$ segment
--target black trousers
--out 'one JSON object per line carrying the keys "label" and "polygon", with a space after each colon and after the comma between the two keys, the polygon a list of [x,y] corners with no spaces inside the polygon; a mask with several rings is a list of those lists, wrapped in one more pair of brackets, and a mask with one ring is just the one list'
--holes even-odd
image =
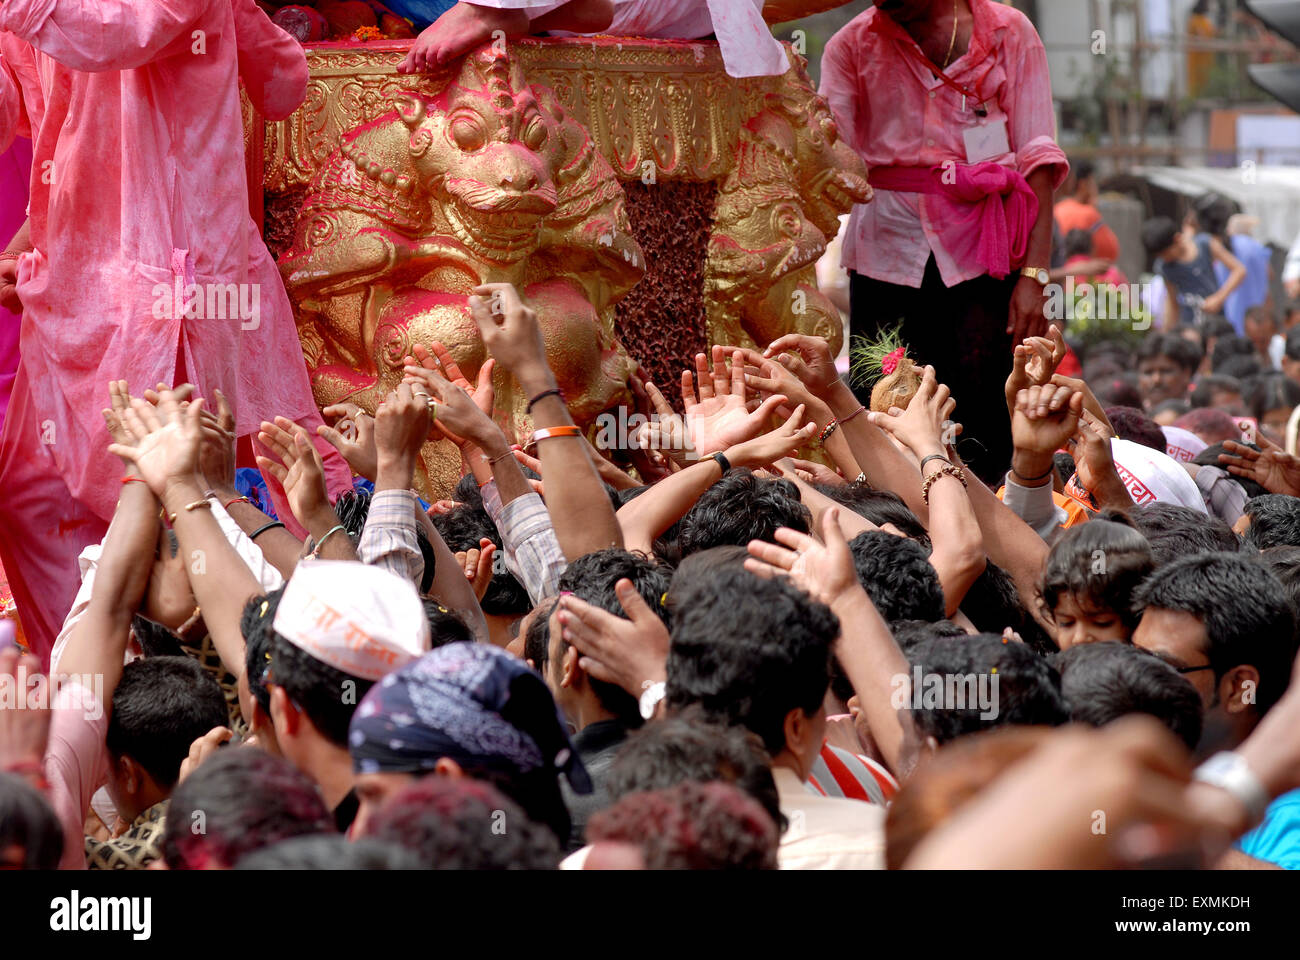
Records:
{"label": "black trousers", "polygon": [[[1012,293],[1019,278],[1014,275],[1000,281],[986,275],[948,288],[944,283],[934,258],[930,256],[921,288],[895,285],[850,272],[850,335],[875,338],[880,331],[900,324],[909,357],[921,365],[934,365],[939,382],[948,385],[957,404],[952,418],[964,428],[956,449],[971,469],[987,483],[999,483],[1011,463],[1010,417],[1006,408],[1004,386],[1012,366],[1012,342],[1006,331]],[[856,389],[860,402],[869,405],[870,387]]]}

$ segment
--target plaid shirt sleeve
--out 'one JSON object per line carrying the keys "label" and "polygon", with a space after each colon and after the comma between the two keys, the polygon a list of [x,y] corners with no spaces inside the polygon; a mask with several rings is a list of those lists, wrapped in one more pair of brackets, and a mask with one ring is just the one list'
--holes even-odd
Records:
{"label": "plaid shirt sleeve", "polygon": [[501,534],[507,568],[525,587],[533,604],[557,594],[559,578],[568,565],[556,537],[551,519],[542,498],[534,492],[516,498],[506,505],[502,505],[495,481],[490,481],[482,490],[484,508]]}
{"label": "plaid shirt sleeve", "polygon": [[383,490],[374,493],[357,549],[358,558],[364,563],[380,567],[411,581],[418,589],[424,576],[424,560],[418,544],[414,511],[417,505],[414,492],[409,490]]}

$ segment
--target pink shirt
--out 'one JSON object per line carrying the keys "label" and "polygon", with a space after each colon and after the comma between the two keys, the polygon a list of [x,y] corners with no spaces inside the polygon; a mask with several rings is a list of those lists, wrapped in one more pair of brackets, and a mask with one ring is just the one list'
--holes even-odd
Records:
{"label": "pink shirt", "polygon": [[[821,89],[836,117],[841,136],[861,155],[869,168],[891,166],[941,168],[946,162],[967,163],[964,130],[986,122],[1005,122],[1010,152],[989,159],[1026,177],[1044,165],[1055,165],[1054,189],[1069,173],[1065,154],[1055,142],[1055,122],[1046,52],[1033,26],[1021,12],[992,0],[969,0],[975,24],[968,51],[949,66],[946,76],[983,97],[987,118],[977,117],[974,103],[942,82],[904,50],[919,47],[895,22],[872,7],[851,21],[828,42],[823,56]],[[879,189],[871,203],[854,207],[843,242],[844,268],[886,282],[919,288],[931,252],[948,287],[984,274],[978,251],[979,236],[959,222],[937,215],[941,197]]]}
{"label": "pink shirt", "polygon": [[[250,0],[3,0],[0,11],[0,49],[7,72],[18,81],[34,142],[30,212],[33,252],[19,260],[18,292],[24,304],[22,359],[48,448],[74,495],[107,520],[116,502],[120,464],[107,453],[102,416],[108,380],[125,377],[133,390],[175,380],[178,353],[202,396],[221,388],[235,407],[241,436],[278,413],[295,420],[315,413],[290,304],[275,266],[250,215],[239,92],[241,78],[255,107],[271,120],[288,116],[304,98],[308,71],[302,49]],[[206,304],[198,318],[171,302],[177,283],[197,284]],[[237,285],[233,307],[227,284]]]}

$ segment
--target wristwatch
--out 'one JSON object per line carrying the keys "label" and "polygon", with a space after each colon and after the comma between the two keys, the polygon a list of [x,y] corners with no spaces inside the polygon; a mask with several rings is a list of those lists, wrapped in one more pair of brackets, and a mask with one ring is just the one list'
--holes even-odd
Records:
{"label": "wristwatch", "polygon": [[1038,267],[1030,267],[1026,266],[1021,271],[1021,275],[1035,280],[1046,288],[1050,281],[1050,273],[1046,268]]}
{"label": "wristwatch", "polygon": [[659,703],[666,696],[666,685],[663,681],[646,685],[644,691],[639,700],[639,707],[642,718],[647,721],[652,718]]}
{"label": "wristwatch", "polygon": [[1263,820],[1269,803],[1269,794],[1244,757],[1234,752],[1226,751],[1215,754],[1195,769],[1193,778],[1222,788],[1239,800],[1249,812],[1254,824]]}

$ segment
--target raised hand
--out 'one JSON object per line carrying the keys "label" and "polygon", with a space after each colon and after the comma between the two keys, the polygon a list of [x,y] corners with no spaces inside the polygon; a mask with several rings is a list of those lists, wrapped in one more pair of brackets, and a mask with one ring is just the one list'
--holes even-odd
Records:
{"label": "raised hand", "polygon": [[[0,771],[11,770],[36,781],[43,780],[43,767],[51,719],[49,703],[33,705],[24,704],[22,709],[14,709],[11,704],[0,710]],[[40,662],[35,656],[23,653],[14,645],[0,651],[0,682],[26,701],[28,684],[42,674]]]}
{"label": "raised hand", "polygon": [[[764,357],[775,360],[804,382],[818,397],[825,401],[840,381],[840,376],[826,338],[800,334],[788,334],[772,342],[763,353]],[[798,361],[793,357],[791,353],[797,355]]]}
{"label": "raised hand", "polygon": [[[469,381],[448,349],[441,342],[433,341],[429,350],[418,344],[413,349],[413,355],[405,358],[406,369],[404,379],[418,391],[417,383],[430,390],[428,379],[420,370],[439,374],[472,398],[475,404],[491,420],[495,401],[495,392],[491,381],[496,361],[490,357],[480,367],[476,384]],[[447,423],[435,417],[432,430],[463,448],[468,440],[449,429]]]}
{"label": "raised hand", "polygon": [[592,678],[612,683],[639,698],[645,685],[666,680],[666,663],[670,642],[669,632],[661,619],[646,603],[628,579],[620,579],[615,585],[616,595],[627,619],[598,608],[571,594],[561,595],[555,609],[564,640],[576,648],[580,655],[579,666]]}
{"label": "raised hand", "polygon": [[1075,460],[1079,481],[1094,497],[1101,506],[1113,506],[1125,510],[1133,505],[1127,489],[1115,468],[1109,436],[1094,426],[1086,416],[1079,420],[1076,438],[1071,443],[1071,453]]}
{"label": "raised hand", "polygon": [[1228,440],[1224,442],[1224,453],[1219,455],[1219,461],[1231,474],[1254,480],[1271,493],[1300,496],[1300,459],[1270,444],[1266,450],[1258,451],[1238,441]]}
{"label": "raised hand", "polygon": [[753,468],[764,467],[792,454],[800,447],[816,436],[817,426],[814,422],[804,423],[805,406],[799,405],[788,420],[776,429],[726,449],[724,454],[733,467],[746,467]]}
{"label": "raised hand", "polygon": [[317,433],[338,450],[354,473],[373,482],[377,475],[377,452],[374,433],[374,418],[368,414],[357,404],[344,402],[326,407],[323,411],[324,416],[338,418],[333,426],[323,424],[317,427]]}
{"label": "raised hand", "polygon": [[1009,410],[1014,406],[1015,396],[1023,389],[1033,386],[1042,386],[1051,381],[1056,370],[1066,355],[1067,347],[1059,327],[1050,326],[1046,336],[1027,338],[1013,349],[1013,369],[1005,384],[1005,391]]}
{"label": "raised hand", "polygon": [[[499,428],[490,417],[491,391],[490,383],[492,359],[485,363],[488,412],[480,406],[478,393],[473,397],[460,385],[444,377],[434,369],[408,365],[404,369],[404,385],[409,386],[417,400],[423,390],[435,401],[431,419],[433,427],[459,447],[472,443],[481,448],[495,438],[502,444],[506,442]],[[484,388],[484,372],[480,371],[480,393]]]}
{"label": "raised hand", "polygon": [[933,455],[942,455],[952,435],[946,425],[956,405],[946,385],[938,384],[934,368],[926,365],[918,391],[905,409],[896,413],[868,412],[869,420],[909,448],[918,459]]}
{"label": "raised hand", "polygon": [[[393,489],[409,489],[412,483],[421,448],[428,434],[432,411],[429,400],[416,396],[412,384],[403,382],[380,404],[375,417],[375,438],[377,454],[377,471],[376,488]],[[472,402],[466,397],[465,402],[472,408]]]}
{"label": "raised hand", "polygon": [[497,548],[493,542],[486,538],[480,538],[479,547],[464,551],[454,553],[458,564],[464,571],[467,579],[472,586],[477,599],[481,602],[490,584],[493,574],[493,560]]}
{"label": "raised hand", "polygon": [[274,423],[263,421],[257,439],[270,450],[280,462],[264,456],[257,456],[258,467],[273,477],[283,486],[291,509],[300,522],[310,529],[313,519],[332,512],[324,477],[323,464],[319,454],[305,429],[284,417],[277,417]]}
{"label": "raised hand", "polygon": [[217,404],[217,413],[205,409],[201,418],[202,442],[200,453],[200,471],[210,488],[225,491],[234,490],[236,467],[236,441],[234,412],[223,394],[217,389],[214,393]]}
{"label": "raised hand", "polygon": [[822,543],[809,535],[787,528],[780,528],[775,532],[776,544],[758,540],[751,541],[747,547],[751,556],[745,560],[745,568],[758,576],[786,578],[814,599],[832,607],[851,591],[861,589],[850,549],[838,522],[838,507],[830,507],[822,515]]}
{"label": "raised hand", "polygon": [[652,407],[653,419],[639,427],[633,438],[633,443],[637,449],[660,452],[683,466],[689,462],[688,452],[689,444],[686,422],[671,406],[656,385],[651,382],[645,382],[644,391]]}
{"label": "raised hand", "polygon": [[688,437],[691,447],[699,457],[710,456],[758,435],[779,406],[789,399],[783,395],[770,396],[751,412],[747,406],[743,358],[734,358],[729,371],[726,362],[726,348],[715,344],[712,349],[713,364],[711,371],[705,354],[697,354],[695,360],[699,391],[698,400],[695,393],[696,379],[689,370],[683,372],[681,387]]}
{"label": "raised hand", "polygon": [[768,395],[781,395],[787,397],[787,405],[782,406],[788,416],[789,404],[803,404],[808,408],[811,418],[820,425],[828,423],[832,417],[831,409],[791,368],[807,370],[801,359],[789,354],[780,354],[777,359],[768,359],[755,351],[744,348],[737,348],[732,355],[733,366],[739,358],[747,364],[744,381],[747,388]]}
{"label": "raised hand", "polygon": [[554,379],[546,359],[545,343],[535,312],[524,304],[516,288],[509,283],[490,283],[477,286],[468,302],[484,343],[490,354],[508,371],[513,374],[523,389],[531,393],[554,385]]}
{"label": "raised hand", "polygon": [[1017,393],[1012,420],[1012,438],[1016,448],[1049,457],[1076,434],[1083,405],[1083,395],[1068,388],[1050,385],[1030,387]]}
{"label": "raised hand", "polygon": [[141,398],[133,398],[123,414],[126,424],[137,439],[134,444],[111,443],[108,452],[135,464],[140,476],[157,496],[161,497],[168,484],[198,479],[199,454],[202,436],[200,421],[204,400],[191,401],[183,410],[175,392],[164,388],[158,394],[159,402],[157,407]]}

